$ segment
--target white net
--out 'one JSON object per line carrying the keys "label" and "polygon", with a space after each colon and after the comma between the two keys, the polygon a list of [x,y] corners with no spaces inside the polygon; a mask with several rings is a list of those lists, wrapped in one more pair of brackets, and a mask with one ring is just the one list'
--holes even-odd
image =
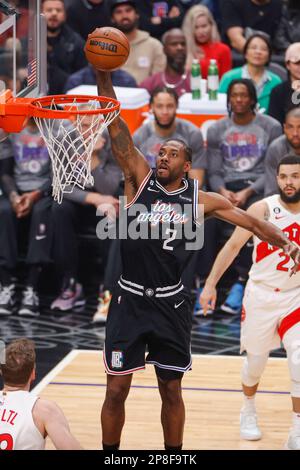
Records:
{"label": "white net", "polygon": [[[35,117],[35,121],[47,146],[52,163],[53,178],[52,183],[52,194],[55,201],[61,204],[64,194],[72,192],[75,186],[85,189],[88,186],[93,185],[93,178],[91,172],[91,161],[93,152],[97,150],[97,144],[103,132],[119,113],[119,109],[110,111],[106,114],[99,113],[100,105],[98,100],[87,101],[83,104],[77,102],[75,97],[67,106],[72,106],[72,113],[76,110],[81,111],[95,111],[95,114],[75,114],[72,120],[64,119],[54,119]],[[53,99],[48,109],[57,111],[63,109]],[[112,108],[116,104],[112,102],[107,102],[105,108]],[[36,101],[37,106],[43,106]]]}

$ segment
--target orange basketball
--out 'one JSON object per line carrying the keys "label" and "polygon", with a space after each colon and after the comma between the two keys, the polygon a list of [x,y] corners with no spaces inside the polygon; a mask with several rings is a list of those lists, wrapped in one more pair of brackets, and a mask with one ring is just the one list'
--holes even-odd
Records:
{"label": "orange basketball", "polygon": [[128,40],[124,33],[117,29],[112,27],[103,27],[101,28],[97,28],[93,33],[89,34],[88,38],[86,42],[84,51],[87,59],[96,69],[104,71],[112,71],[117,69],[125,63],[129,54],[130,48]]}

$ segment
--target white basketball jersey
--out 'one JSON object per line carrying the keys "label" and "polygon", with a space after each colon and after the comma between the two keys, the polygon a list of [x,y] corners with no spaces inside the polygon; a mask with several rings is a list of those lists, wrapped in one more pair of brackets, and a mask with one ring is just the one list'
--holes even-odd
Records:
{"label": "white basketball jersey", "polygon": [[[289,276],[291,267],[293,266],[293,260],[279,248],[274,247],[254,236],[253,264],[249,273],[249,278],[255,282],[259,282],[275,289],[287,290],[300,287],[300,271],[291,277]],[[300,246],[300,213],[294,214],[285,209],[280,202],[279,195],[274,195],[264,199],[268,206],[270,215],[269,221],[282,230],[289,239]]]}
{"label": "white basketball jersey", "polygon": [[0,450],[44,450],[45,444],[45,440],[34,423],[32,414],[32,410],[38,398],[27,391],[16,391],[6,392],[0,391]]}

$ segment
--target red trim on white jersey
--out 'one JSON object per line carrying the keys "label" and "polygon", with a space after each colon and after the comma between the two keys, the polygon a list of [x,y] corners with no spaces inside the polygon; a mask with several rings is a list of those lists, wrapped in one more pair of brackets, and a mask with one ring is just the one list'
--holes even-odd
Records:
{"label": "red trim on white jersey", "polygon": [[281,339],[283,339],[284,334],[296,324],[300,322],[300,307],[285,317],[283,319],[279,327],[278,328],[278,333]]}

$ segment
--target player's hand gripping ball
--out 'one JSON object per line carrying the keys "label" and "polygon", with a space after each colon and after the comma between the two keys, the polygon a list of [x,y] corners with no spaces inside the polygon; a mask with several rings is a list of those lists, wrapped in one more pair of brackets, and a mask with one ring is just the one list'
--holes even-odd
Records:
{"label": "player's hand gripping ball", "polygon": [[126,61],[128,57],[130,49],[129,41],[128,40],[124,33],[117,29],[112,27],[104,27],[100,28],[97,28],[93,33],[89,34],[84,49],[87,60],[95,69],[103,71],[112,71],[121,67]]}

